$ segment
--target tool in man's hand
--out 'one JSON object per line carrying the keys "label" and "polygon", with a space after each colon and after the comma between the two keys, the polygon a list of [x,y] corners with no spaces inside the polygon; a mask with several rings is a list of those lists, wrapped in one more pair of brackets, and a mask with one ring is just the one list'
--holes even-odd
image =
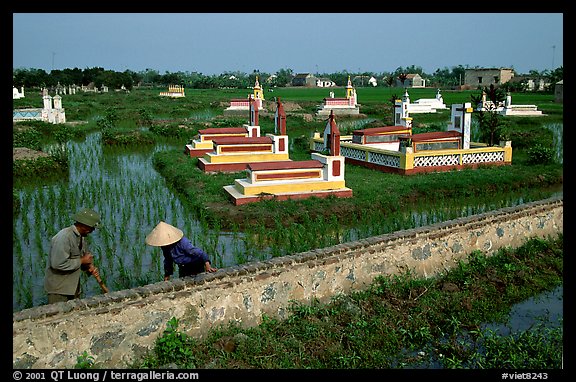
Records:
{"label": "tool in man's hand", "polygon": [[95,272],[96,268],[93,264],[90,264],[90,265],[87,271],[96,278],[97,281],[101,288],[104,293],[108,293],[109,291],[108,289],[100,277],[98,272]]}
{"label": "tool in man's hand", "polygon": [[[97,269],[92,262],[90,264],[86,265],[86,264],[82,266],[82,269],[94,276],[100,286],[100,287],[104,293],[108,293],[109,291],[108,289],[100,277]],[[85,255],[89,255],[93,260],[93,256],[92,253],[86,251]]]}

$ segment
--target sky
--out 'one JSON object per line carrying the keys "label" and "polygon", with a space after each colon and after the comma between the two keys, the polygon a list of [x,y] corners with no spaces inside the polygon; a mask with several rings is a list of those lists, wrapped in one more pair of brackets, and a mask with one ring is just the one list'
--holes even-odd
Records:
{"label": "sky", "polygon": [[149,69],[157,71],[161,74],[179,72],[197,72],[208,75],[236,72],[251,73],[255,70],[271,74],[283,69],[290,69],[295,73],[371,72],[375,73],[392,72],[401,67],[420,66],[426,74],[432,74],[438,69],[449,69],[461,65],[465,67],[512,68],[518,74],[555,69],[563,65],[563,13],[505,13],[13,13],[13,68],[40,69],[46,70],[101,67],[107,70],[140,72]]}

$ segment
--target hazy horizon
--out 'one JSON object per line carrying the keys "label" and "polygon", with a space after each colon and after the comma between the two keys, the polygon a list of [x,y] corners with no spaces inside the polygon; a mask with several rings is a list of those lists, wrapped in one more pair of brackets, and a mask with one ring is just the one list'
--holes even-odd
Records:
{"label": "hazy horizon", "polygon": [[160,73],[195,72],[210,75],[237,71],[251,74],[255,70],[272,74],[282,69],[291,69],[295,73],[392,72],[401,67],[420,66],[425,73],[433,74],[436,70],[460,66],[469,67],[510,68],[521,74],[536,71],[552,70],[563,65],[563,13],[176,13],[13,13],[13,68],[40,69],[46,70],[101,67],[108,70],[141,72],[150,69]]}

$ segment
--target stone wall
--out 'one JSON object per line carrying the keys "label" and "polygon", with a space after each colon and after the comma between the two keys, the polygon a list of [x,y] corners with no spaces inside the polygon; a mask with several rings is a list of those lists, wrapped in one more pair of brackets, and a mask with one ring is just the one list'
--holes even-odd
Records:
{"label": "stone wall", "polygon": [[292,300],[307,302],[314,298],[327,303],[333,295],[366,288],[377,275],[395,275],[410,270],[423,277],[432,277],[448,271],[476,249],[490,255],[503,247],[518,247],[531,237],[554,237],[563,231],[563,197],[558,197],[414,229],[406,230],[288,256],[221,269],[217,272],[152,284],[142,287],[95,296],[89,298],[27,309],[13,314],[13,368],[73,368],[77,361],[77,356],[85,351],[92,356],[100,367],[125,368],[151,348],[172,317],[179,319],[178,329],[198,338],[205,336],[210,328],[232,321],[246,327],[259,324],[263,315],[280,318],[288,316],[287,308]]}

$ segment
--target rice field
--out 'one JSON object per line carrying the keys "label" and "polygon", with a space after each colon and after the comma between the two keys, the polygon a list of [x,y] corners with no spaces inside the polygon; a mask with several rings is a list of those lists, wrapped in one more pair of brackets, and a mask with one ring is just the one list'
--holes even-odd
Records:
{"label": "rice field", "polygon": [[[492,195],[492,202],[472,200],[466,206],[429,206],[423,205],[413,210],[360,217],[349,225],[355,228],[342,228],[341,223],[334,217],[327,221],[320,217],[313,220],[305,215],[303,223],[285,228],[279,221],[275,230],[256,225],[244,231],[223,231],[216,227],[210,228],[184,207],[152,165],[152,156],[157,151],[175,148],[169,142],[136,149],[102,147],[100,132],[87,134],[85,141],[71,141],[67,144],[70,172],[68,179],[39,187],[24,187],[17,192],[21,208],[14,217],[13,250],[13,311],[45,304],[48,300],[43,288],[44,274],[50,246],[50,238],[61,229],[73,223],[71,216],[82,207],[92,208],[102,215],[102,225],[87,238],[88,246],[95,255],[95,262],[105,283],[111,291],[131,288],[161,281],[164,277],[161,249],[145,245],[145,236],[162,220],[180,228],[193,243],[208,253],[214,266],[219,268],[301,252],[410,228],[422,226],[524,202],[523,198]],[[85,296],[101,294],[99,286],[93,278],[83,275],[80,282]]]}
{"label": "rice field", "polygon": [[[421,226],[534,200],[529,193],[509,195],[492,194],[484,199],[472,198],[463,200],[461,205],[421,202],[412,209],[392,213],[369,211],[360,216],[351,216],[345,228],[337,218],[310,217],[302,213],[302,223],[286,226],[277,220],[274,230],[257,224],[242,230],[223,230],[217,226],[210,226],[185,206],[152,164],[153,153],[170,149],[181,150],[181,142],[170,141],[133,148],[103,147],[100,132],[91,132],[84,139],[67,141],[69,176],[64,179],[25,186],[14,190],[20,208],[13,216],[13,311],[45,304],[47,300],[43,285],[46,262],[50,248],[50,238],[61,229],[73,223],[71,216],[82,207],[92,208],[102,214],[102,226],[88,236],[87,242],[95,257],[95,262],[105,283],[111,291],[136,287],[160,281],[164,278],[161,249],[145,245],[146,235],[162,220],[180,228],[193,243],[208,253],[214,266],[219,268],[296,253],[405,229]],[[212,106],[232,95],[223,91],[209,93],[196,89],[182,104],[155,99],[157,92],[134,94],[135,100],[121,100],[134,109],[144,105],[158,118],[164,118],[153,107],[161,108],[168,117],[182,114],[191,121],[208,121],[218,114]],[[281,96],[283,100],[302,100],[311,102],[325,96],[323,89],[286,89],[275,89],[274,96]],[[552,133],[556,160],[562,164],[563,150],[563,123],[547,123],[544,128]],[[366,106],[379,110],[372,100],[387,100],[394,89],[365,89],[360,92]],[[376,112],[365,119],[341,120],[338,125],[342,131],[353,131],[381,118]],[[94,95],[81,94],[69,97],[68,109],[73,117],[88,100],[97,99]],[[100,288],[94,279],[82,275],[81,282],[84,297],[100,294]],[[468,100],[470,92],[447,92],[443,95],[447,103]],[[448,114],[426,116],[429,123],[447,124]],[[436,89],[415,90],[412,98],[433,97]],[[307,133],[315,123],[301,128],[295,124],[291,147],[294,137]],[[85,119],[92,120],[104,112],[101,106],[88,114]],[[478,124],[472,121],[472,141],[477,140]],[[195,98],[212,96],[220,98],[208,98],[212,103],[199,103]],[[294,159],[308,158],[308,153],[297,151]],[[558,106],[549,102],[541,105],[551,110]],[[272,122],[262,118],[262,125],[269,128]],[[126,105],[126,113],[136,113]],[[430,127],[425,124],[414,129]],[[194,101],[194,108],[187,104]]]}
{"label": "rice field", "polygon": [[[127,153],[120,149],[102,149],[99,133],[87,135],[85,142],[69,142],[70,173],[69,181],[37,187],[24,188],[18,191],[21,206],[19,214],[14,218],[13,257],[14,290],[13,303],[14,310],[45,304],[47,300],[43,287],[44,273],[50,246],[50,238],[61,229],[73,223],[71,216],[79,209],[85,207],[92,208],[102,215],[102,225],[87,238],[88,246],[95,255],[95,262],[105,283],[111,291],[139,286],[163,280],[162,254],[159,248],[147,246],[144,241],[147,234],[162,220],[181,228],[192,242],[210,253],[213,263],[219,266],[232,263],[234,259],[228,259],[226,248],[232,240],[239,241],[239,234],[214,231],[200,225],[196,219],[183,208],[180,202],[167,188],[163,179],[151,166],[151,156],[155,150],[163,150],[164,146]],[[93,278],[83,276],[81,280],[82,289],[87,296],[100,293],[99,287]]]}

